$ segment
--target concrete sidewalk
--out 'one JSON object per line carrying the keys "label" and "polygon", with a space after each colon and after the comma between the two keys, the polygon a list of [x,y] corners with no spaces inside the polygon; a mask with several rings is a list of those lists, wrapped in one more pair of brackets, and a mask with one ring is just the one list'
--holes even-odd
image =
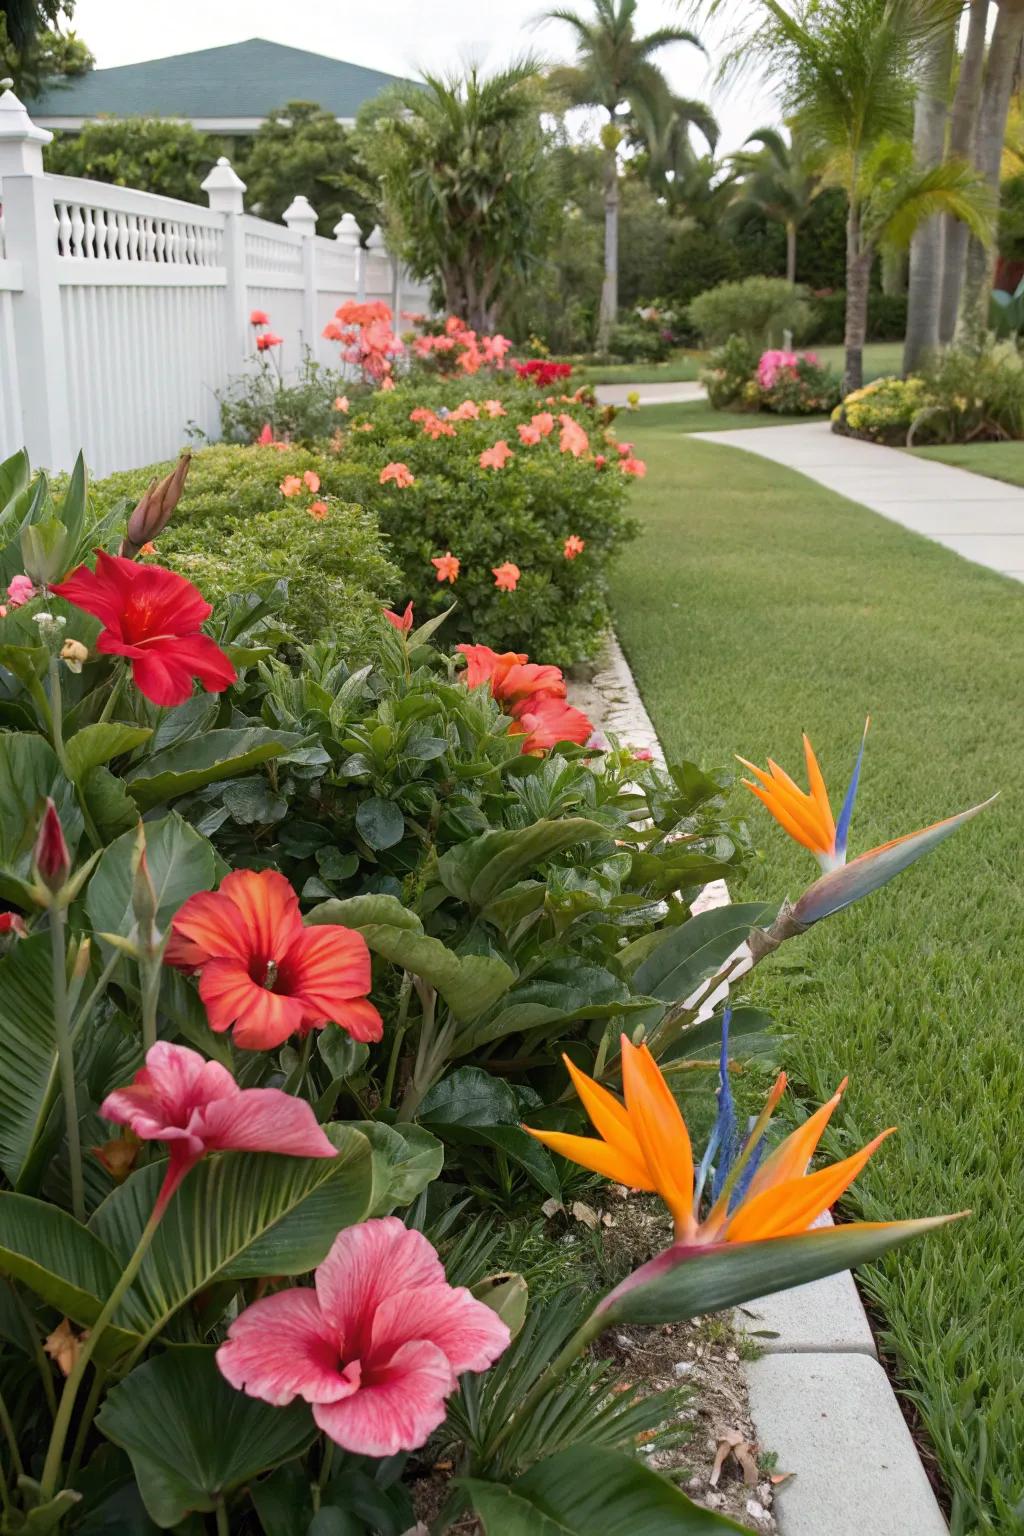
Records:
{"label": "concrete sidewalk", "polygon": [[645,384],[599,384],[594,387],[599,403],[621,406],[627,406],[630,393],[637,393],[640,405],[673,403],[684,403],[706,399],[706,392],[703,386],[696,382],[657,382]]}
{"label": "concrete sidewalk", "polygon": [[786,466],[977,563],[1024,582],[1024,490],[959,468],[832,433],[827,421],[798,425],[692,434],[703,441],[750,451]]}

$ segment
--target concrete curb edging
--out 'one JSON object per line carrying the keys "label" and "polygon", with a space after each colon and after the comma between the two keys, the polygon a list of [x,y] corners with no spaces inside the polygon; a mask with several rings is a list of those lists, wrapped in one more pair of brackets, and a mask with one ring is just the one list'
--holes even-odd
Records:
{"label": "concrete curb edging", "polygon": [[[875,1341],[851,1273],[847,1272],[753,1301],[737,1311],[736,1323],[764,1352],[745,1366],[751,1412],[763,1450],[777,1454],[779,1471],[795,1474],[776,1490],[773,1512],[781,1536],[948,1536],[948,1529],[889,1381],[878,1360]],[[617,638],[611,633],[599,669],[590,682],[570,684],[570,700],[588,712],[598,731],[615,736],[622,744],[648,749],[661,766],[665,756]],[[701,909],[727,903],[730,895],[723,880],[702,892]]]}

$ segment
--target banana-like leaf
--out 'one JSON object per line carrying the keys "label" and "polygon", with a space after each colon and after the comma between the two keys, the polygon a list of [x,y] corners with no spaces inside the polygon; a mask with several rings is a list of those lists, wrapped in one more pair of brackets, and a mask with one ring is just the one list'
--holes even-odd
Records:
{"label": "banana-like leaf", "polygon": [[632,983],[635,992],[656,997],[667,1002],[677,1002],[686,998],[702,980],[715,974],[728,958],[749,935],[754,927],[764,923],[774,912],[775,908],[758,902],[713,908],[692,917],[684,924],[667,930],[663,939],[633,972]]}
{"label": "banana-like leaf", "polygon": [[43,803],[48,795],[54,799],[69,848],[74,851],[81,837],[84,822],[72,787],[62,775],[55,753],[42,736],[26,732],[0,734],[0,895],[17,901],[24,898],[22,881],[28,876]]}
{"label": "banana-like leaf", "polygon": [[[147,865],[157,898],[156,926],[162,931],[166,930],[174,914],[189,896],[212,887],[216,878],[216,857],[212,844],[176,813],[171,813],[159,820],[145,823]],[[105,849],[90,879],[86,904],[90,922],[97,933],[128,935],[134,923],[132,907],[132,862],[137,834],[133,830],[118,838]]]}
{"label": "banana-like leaf", "polygon": [[956,831],[962,825],[993,803],[997,796],[991,798],[963,812],[862,854],[814,882],[795,904],[792,914],[794,920],[806,927],[842,909],[864,896],[878,889]]}
{"label": "banana-like leaf", "polygon": [[[372,1202],[374,1177],[371,1149],[365,1136],[339,1123],[325,1128],[339,1155],[333,1159],[311,1159],[246,1152],[213,1155],[191,1171],[169,1206],[124,1305],[122,1321],[148,1338],[155,1337],[183,1304],[216,1280],[306,1273],[322,1261],[339,1230],[365,1218]],[[155,1200],[166,1166],[157,1163],[136,1172],[106,1199],[91,1218],[89,1228],[123,1266],[136,1247]]]}
{"label": "banana-like leaf", "polygon": [[191,1512],[215,1510],[224,1493],[303,1453],[317,1432],[308,1405],[299,1400],[284,1408],[271,1406],[232,1388],[219,1372],[211,1345],[180,1346],[144,1363],[110,1391],[95,1423],[105,1436],[128,1453],[147,1512],[160,1528],[174,1527]]}
{"label": "banana-like leaf", "polygon": [[489,1536],[712,1536],[724,1532],[743,1533],[743,1527],[692,1502],[669,1481],[628,1454],[582,1443],[540,1462],[510,1485],[474,1479],[459,1480]]}
{"label": "banana-like leaf", "polygon": [[458,955],[439,940],[423,933],[420,919],[391,895],[372,894],[326,901],[311,911],[306,921],[313,924],[338,924],[360,931],[373,952],[423,978],[441,994],[456,1018],[468,1020],[478,1017],[509,989],[516,976],[510,967],[496,955]]}
{"label": "banana-like leaf", "polygon": [[127,776],[128,788],[141,812],[215,782],[244,775],[262,763],[284,754],[301,745],[306,738],[298,734],[257,727],[209,731],[200,737],[179,743],[149,757]]}
{"label": "banana-like leaf", "polygon": [[[101,1240],[67,1213],[53,1204],[10,1192],[0,1192],[0,1272],[21,1282],[53,1308],[80,1325],[88,1327],[95,1321],[120,1275],[122,1266]],[[137,1341],[137,1333],[111,1328],[108,1342],[114,1352],[122,1352]]]}
{"label": "banana-like leaf", "polygon": [[53,1020],[50,944],[47,935],[37,935],[17,943],[0,962],[0,1167],[12,1185],[17,1186],[44,1127],[56,1095],[57,1064]]}
{"label": "banana-like leaf", "polygon": [[953,1215],[885,1223],[857,1223],[817,1229],[794,1236],[742,1243],[724,1243],[702,1248],[677,1244],[639,1268],[606,1297],[599,1307],[607,1325],[622,1323],[660,1325],[718,1311],[870,1262],[897,1246],[957,1219]]}
{"label": "banana-like leaf", "polygon": [[101,722],[85,726],[76,732],[66,744],[66,755],[72,780],[78,784],[93,768],[106,764],[114,758],[132,750],[149,739],[153,733],[150,729],[113,722]]}
{"label": "banana-like leaf", "polygon": [[438,860],[438,876],[445,889],[474,908],[481,908],[526,873],[539,867],[554,855],[577,843],[611,838],[608,827],[584,818],[567,817],[556,820],[540,820],[523,829],[489,832],[450,849]]}

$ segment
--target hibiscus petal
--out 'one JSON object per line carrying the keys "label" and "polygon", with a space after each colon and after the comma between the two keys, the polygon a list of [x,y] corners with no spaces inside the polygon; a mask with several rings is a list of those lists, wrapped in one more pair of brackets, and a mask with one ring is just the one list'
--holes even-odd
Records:
{"label": "hibiscus petal", "polygon": [[279,1089],[247,1089],[203,1107],[193,1115],[192,1126],[208,1148],[215,1150],[245,1150],[315,1158],[337,1156],[337,1151],[317,1122],[313,1110],[307,1102]]}
{"label": "hibiscus petal", "polygon": [[212,960],[202,967],[198,991],[206,1006],[211,1029],[222,1033],[234,1025],[234,1042],[246,1050],[269,1049],[283,1043],[300,1028],[304,1007],[299,999],[273,992],[253,981],[246,966],[237,961],[225,958]]}
{"label": "hibiscus petal", "polygon": [[157,650],[165,658],[173,654],[175,663],[187,667],[190,675],[196,677],[207,692],[220,692],[233,684],[237,678],[236,669],[224,651],[208,636],[196,633],[150,643],[146,647],[147,654]]}
{"label": "hibiscus petal", "polygon": [[217,1350],[216,1361],[223,1376],[237,1389],[276,1406],[286,1406],[298,1395],[310,1403],[334,1403],[351,1395],[358,1388],[358,1373],[342,1373],[338,1341],[324,1319],[312,1289],[292,1288],[254,1302],[230,1325],[227,1341]]}
{"label": "hibiscus petal", "polygon": [[[302,1000],[305,1006],[305,1024],[316,1024],[326,1021],[342,1022],[346,1006],[351,1000],[364,998],[371,985],[371,960],[366,942],[361,934],[337,925],[327,925],[300,929],[280,966],[279,986]],[[364,1038],[380,1039],[382,1028],[377,1015],[377,1026],[374,1033]]]}
{"label": "hibiscus petal", "polygon": [[340,1403],[314,1405],[313,1416],[319,1428],[344,1449],[357,1454],[382,1457],[420,1448],[446,1416],[445,1398],[450,1387],[451,1370],[445,1355],[434,1345],[422,1340],[401,1345],[384,1368],[375,1369],[373,1382]]}
{"label": "hibiscus petal", "polygon": [[[263,871],[237,870],[225,877],[220,886],[219,894],[236,909],[228,919],[237,927],[240,915],[245,934],[247,952],[261,958],[265,963],[272,960],[282,963],[295,939],[304,933],[297,895],[289,881],[279,871],[268,869]],[[283,989],[290,992],[299,990],[291,987]]]}
{"label": "hibiscus petal", "polygon": [[396,1292],[446,1283],[444,1269],[433,1247],[422,1234],[408,1229],[396,1216],[370,1220],[341,1231],[316,1272],[315,1285],[321,1309],[344,1342],[349,1359],[368,1355],[373,1317],[377,1308]]}
{"label": "hibiscus petal", "polygon": [[184,703],[191,697],[193,690],[192,672],[189,666],[180,661],[171,650],[165,651],[156,647],[147,647],[143,654],[132,662],[132,674],[135,685],[144,696],[160,707],[176,707]]}
{"label": "hibiscus petal", "polygon": [[172,932],[165,955],[166,962],[187,971],[194,971],[214,958],[232,958],[246,965],[251,955],[248,935],[239,921],[238,907],[219,892],[204,891],[189,897],[179,909],[172,920]]}
{"label": "hibiscus petal", "polygon": [[511,1339],[510,1331],[493,1310],[472,1296],[468,1289],[451,1287],[446,1283],[396,1293],[378,1307],[372,1325],[370,1361],[390,1356],[401,1343],[413,1340],[427,1340],[443,1351],[452,1368],[452,1387],[462,1371],[485,1371],[506,1349]]}

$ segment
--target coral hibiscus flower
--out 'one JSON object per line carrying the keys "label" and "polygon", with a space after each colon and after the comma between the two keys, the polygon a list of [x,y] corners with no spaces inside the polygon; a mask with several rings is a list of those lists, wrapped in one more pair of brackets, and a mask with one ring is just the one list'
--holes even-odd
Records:
{"label": "coral hibiscus flower", "polygon": [[489,449],[483,451],[479,456],[480,467],[501,470],[514,455],[506,440],[500,439]]}
{"label": "coral hibiscus flower", "polygon": [[415,480],[407,465],[401,462],[393,461],[383,468],[379,475],[379,484],[384,485],[392,482],[399,488],[405,488],[414,484]]}
{"label": "coral hibiscus flower", "polygon": [[432,557],[431,562],[436,570],[438,583],[447,581],[453,585],[460,574],[461,563],[458,557],[454,556],[449,549],[442,557]]}
{"label": "coral hibiscus flower", "polygon": [[507,560],[497,567],[492,569],[497,589],[501,591],[515,592],[521,573],[519,566]]}
{"label": "coral hibiscus flower", "polygon": [[573,534],[566,538],[563,548],[563,553],[566,560],[574,560],[578,555],[582,553],[585,547],[585,541],[577,535]]}
{"label": "coral hibiscus flower", "polygon": [[523,736],[522,754],[539,754],[565,741],[585,745],[594,732],[594,725],[582,711],[551,695],[542,695],[534,700],[527,700],[514,708],[514,722],[509,731],[510,736]]}
{"label": "coral hibiscus flower", "polygon": [[82,564],[51,591],[97,617],[103,624],[95,649],[104,654],[122,655],[131,659],[133,679],[140,692],[158,706],[178,706],[191,696],[194,677],[207,692],[221,692],[236,680],[236,670],[225,653],[199,629],[213,611],[198,590],[181,575],[157,566],[139,565],[131,560],[97,551],[95,572]]}
{"label": "coral hibiscus flower", "polygon": [[450,1287],[435,1249],[421,1233],[410,1230],[397,1217],[366,1221],[341,1232],[315,1275],[313,1288],[290,1288],[254,1302],[232,1323],[216,1357],[219,1370],[234,1387],[275,1406],[288,1405],[298,1396],[310,1404],[316,1425],[335,1442],[354,1453],[382,1458],[420,1447],[445,1419],[447,1396],[456,1390],[461,1373],[486,1370],[506,1349],[511,1339],[506,1323],[465,1288]]}
{"label": "coral hibiscus flower", "polygon": [[562,413],[559,417],[562,429],[560,434],[559,445],[561,452],[572,454],[575,458],[579,458],[589,450],[589,440],[586,432],[568,413]]}
{"label": "coral hibiscus flower", "polygon": [[294,889],[280,872],[239,870],[225,877],[218,892],[201,892],[189,898],[174,917],[165,961],[186,973],[200,972],[199,990],[212,1028],[221,1033],[234,1025],[234,1042],[244,1049],[269,1049],[282,1043],[294,1033],[336,1022],[358,1041],[376,1041],[382,1037],[382,1018],[366,997],[371,985],[371,961],[363,935],[338,925],[304,926]]}

